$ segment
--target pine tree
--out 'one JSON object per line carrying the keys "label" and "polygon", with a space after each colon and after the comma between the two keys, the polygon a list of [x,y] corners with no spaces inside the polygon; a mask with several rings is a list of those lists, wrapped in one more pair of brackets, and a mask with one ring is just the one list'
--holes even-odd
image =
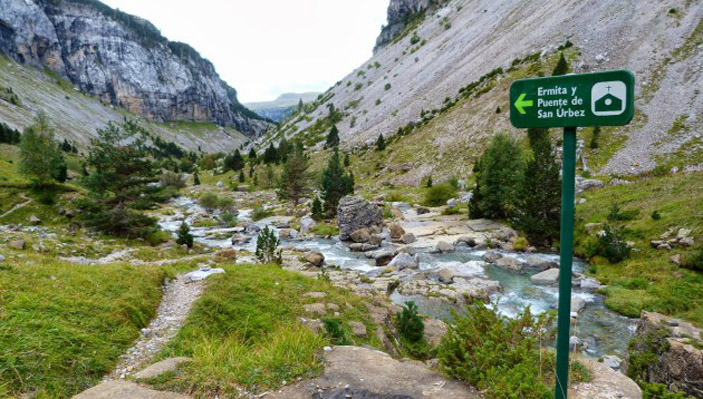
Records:
{"label": "pine tree", "polygon": [[282,173],[279,183],[278,192],[280,198],[293,200],[297,206],[300,199],[309,189],[308,184],[310,177],[308,171],[308,159],[304,152],[303,144],[298,143],[285,164]]}
{"label": "pine tree", "polygon": [[522,178],[523,162],[522,150],[515,139],[502,133],[495,136],[481,159],[481,170],[479,183],[480,187],[481,199],[479,206],[484,217],[495,219],[506,219],[513,215],[516,199],[516,191]]}
{"label": "pine tree", "polygon": [[19,172],[26,177],[32,180],[35,185],[40,187],[48,185],[59,177],[65,181],[66,169],[66,163],[61,152],[60,147],[54,140],[54,130],[50,125],[48,119],[44,113],[40,113],[34,124],[25,129],[21,136],[21,140],[19,146],[20,153]]}
{"label": "pine tree", "polygon": [[384,138],[382,134],[379,134],[379,136],[376,142],[376,147],[378,151],[382,151],[385,150],[386,146],[386,143]]}
{"label": "pine tree", "polygon": [[186,222],[182,222],[179,229],[177,233],[177,238],[176,242],[180,245],[185,245],[189,248],[193,248],[193,243],[194,237],[190,232],[190,228]]}
{"label": "pine tree", "polygon": [[239,174],[238,179],[239,182],[241,183],[245,182],[245,179],[244,170],[242,169]]}
{"label": "pine tree", "polygon": [[326,148],[331,148],[335,147],[339,145],[340,141],[338,133],[339,133],[337,126],[333,124],[326,138]]}
{"label": "pine tree", "polygon": [[258,234],[255,253],[258,260],[262,263],[272,263],[280,265],[282,264],[282,260],[281,251],[277,249],[280,244],[280,240],[276,235],[274,231],[267,226]]}
{"label": "pine tree", "polygon": [[561,54],[560,52],[560,57],[552,73],[552,77],[553,76],[563,75],[569,73],[570,69],[569,65],[564,56],[563,51]]}
{"label": "pine tree", "polygon": [[339,200],[346,195],[353,193],[353,185],[354,187],[353,177],[350,173],[346,173],[341,166],[337,148],[335,147],[332,155],[329,160],[326,168],[323,172],[321,184],[322,198],[324,202],[324,210],[330,216],[336,215],[337,207]]}
{"label": "pine tree", "polygon": [[475,186],[472,192],[472,196],[470,200],[468,205],[469,217],[471,219],[479,219],[484,217],[481,207],[482,198],[481,191],[480,183],[481,177],[481,158],[478,158],[474,165],[473,172],[476,182]]}
{"label": "pine tree", "polygon": [[278,157],[278,161],[279,161],[283,163],[287,162],[288,156],[294,149],[292,145],[290,145],[285,137],[283,137],[279,143],[278,150],[277,149]]}
{"label": "pine tree", "polygon": [[201,184],[198,173],[199,172],[195,171],[193,177],[194,182],[193,183],[194,186],[199,186]]}
{"label": "pine tree", "polygon": [[297,112],[300,113],[302,113],[304,109],[304,104],[302,98],[300,98],[299,101],[297,108]]}
{"label": "pine tree", "polygon": [[132,237],[143,237],[156,231],[156,220],[138,212],[134,209],[149,209],[159,196],[155,195],[162,189],[151,184],[158,181],[157,176],[158,169],[150,155],[150,148],[146,143],[149,138],[149,133],[134,122],[126,121],[119,125],[111,122],[103,129],[98,129],[98,138],[94,140],[87,159],[90,174],[83,179],[86,186],[91,191],[89,198],[79,202],[84,220],[88,226],[110,234]]}
{"label": "pine tree", "polygon": [[66,182],[68,178],[67,164],[64,158],[61,156],[54,159],[54,164],[53,169],[52,176],[57,182],[62,183]]}
{"label": "pine tree", "polygon": [[431,175],[429,175],[426,182],[426,186],[427,188],[431,188],[433,185],[433,180]]}
{"label": "pine tree", "polygon": [[312,217],[314,220],[319,221],[323,219],[323,213],[322,204],[320,200],[316,195],[312,203],[312,210],[311,208]]}
{"label": "pine tree", "polygon": [[277,163],[278,161],[278,154],[276,149],[273,145],[272,142],[266,150],[265,150],[263,158],[264,162],[264,163],[268,164]]}
{"label": "pine tree", "polygon": [[343,163],[346,168],[348,168],[350,165],[350,160],[349,153],[345,153],[344,161]]}
{"label": "pine tree", "polygon": [[257,156],[256,152],[253,147],[252,147],[249,152],[248,157],[249,163],[253,165],[254,164],[257,162]]}
{"label": "pine tree", "polygon": [[527,163],[524,172],[517,194],[517,204],[513,221],[514,227],[526,233],[531,242],[549,243],[558,238],[560,221],[560,168],[555,156],[549,136],[548,129],[533,128],[528,130],[529,139],[532,156]]}
{"label": "pine tree", "polygon": [[593,130],[592,138],[591,139],[589,143],[589,147],[592,149],[598,149],[599,147],[599,140],[601,131],[601,127],[600,126],[596,126]]}
{"label": "pine tree", "polygon": [[237,148],[233,154],[234,155],[228,156],[225,160],[225,166],[229,169],[234,171],[238,171],[244,168],[244,160],[241,154]]}

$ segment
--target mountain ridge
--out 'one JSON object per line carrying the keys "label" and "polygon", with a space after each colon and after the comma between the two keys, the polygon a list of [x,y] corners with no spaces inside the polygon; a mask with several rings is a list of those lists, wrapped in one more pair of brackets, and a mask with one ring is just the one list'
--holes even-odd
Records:
{"label": "mountain ridge", "polygon": [[168,41],[153,24],[146,20],[111,8],[95,0],[0,0],[0,53],[18,62],[40,68],[47,68],[67,79],[82,91],[115,106],[119,106],[153,121],[164,122],[183,120],[197,122],[211,122],[224,126],[231,126],[252,137],[261,135],[269,124],[238,102],[236,91],[220,78],[212,64],[187,44]]}

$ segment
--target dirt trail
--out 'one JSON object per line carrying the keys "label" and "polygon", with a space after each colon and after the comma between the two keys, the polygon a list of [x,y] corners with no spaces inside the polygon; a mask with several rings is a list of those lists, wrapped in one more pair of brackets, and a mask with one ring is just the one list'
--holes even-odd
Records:
{"label": "dirt trail", "polygon": [[202,295],[204,287],[204,281],[191,282],[182,274],[165,284],[163,299],[157,310],[157,314],[147,327],[142,329],[140,337],[132,348],[119,358],[117,367],[105,380],[123,379],[139,370],[150,362],[153,358],[176,334],[182,326],[194,302]]}
{"label": "dirt trail", "polygon": [[22,208],[26,206],[32,202],[32,198],[28,198],[22,193],[18,194],[21,198],[26,200],[26,201],[15,206],[1,215],[0,214],[0,218],[3,218]]}

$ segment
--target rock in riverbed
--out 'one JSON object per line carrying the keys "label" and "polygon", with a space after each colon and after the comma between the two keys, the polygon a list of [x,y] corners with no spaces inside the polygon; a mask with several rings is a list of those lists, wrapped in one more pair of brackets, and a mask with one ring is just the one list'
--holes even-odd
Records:
{"label": "rock in riverbed", "polygon": [[340,240],[345,241],[350,238],[351,233],[363,228],[380,227],[383,223],[383,214],[380,207],[366,201],[362,198],[358,196],[345,196],[339,202],[337,213],[337,218],[339,229],[339,234]]}
{"label": "rock in riverbed", "polygon": [[530,278],[533,283],[536,284],[546,285],[555,284],[558,282],[559,274],[559,268],[553,268],[534,275]]}

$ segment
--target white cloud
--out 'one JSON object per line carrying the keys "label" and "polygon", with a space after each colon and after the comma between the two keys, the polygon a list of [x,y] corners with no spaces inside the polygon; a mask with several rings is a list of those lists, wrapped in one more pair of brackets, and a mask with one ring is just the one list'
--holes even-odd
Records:
{"label": "white cloud", "polygon": [[263,101],[272,99],[285,92],[323,91],[369,58],[381,26],[386,20],[387,0],[203,0],[196,1],[170,0],[103,0],[107,5],[150,20],[168,39],[188,43],[214,64],[220,76],[239,92],[240,101]]}

